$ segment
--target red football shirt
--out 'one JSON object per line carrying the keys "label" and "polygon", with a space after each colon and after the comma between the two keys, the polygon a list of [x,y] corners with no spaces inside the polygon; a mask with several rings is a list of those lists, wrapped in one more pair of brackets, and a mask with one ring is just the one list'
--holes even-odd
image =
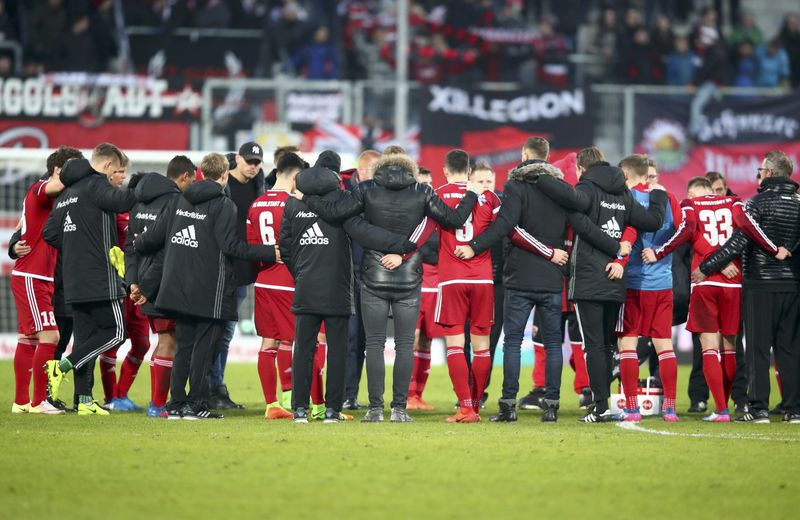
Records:
{"label": "red football shirt", "polygon": [[[485,251],[469,260],[463,260],[455,257],[455,247],[462,245],[468,245],[471,240],[486,230],[496,217],[500,207],[500,201],[496,194],[490,191],[483,191],[463,227],[455,229],[449,229],[439,228],[440,243],[438,271],[440,286],[443,282],[472,281],[480,281],[493,282],[490,250]],[[444,184],[435,190],[438,196],[451,208],[455,208],[461,201],[467,191],[466,182]]]}
{"label": "red football shirt", "polygon": [[54,199],[46,195],[45,190],[46,180],[38,180],[28,189],[23,204],[23,212],[21,222],[21,238],[32,248],[30,253],[16,260],[12,271],[13,275],[32,277],[52,282],[54,274],[57,255],[57,250],[42,239],[42,232],[54,204]]}
{"label": "red football shirt", "polygon": [[[675,234],[662,247],[655,251],[657,258],[661,259],[685,242],[690,241],[694,250],[692,262],[692,270],[696,270],[704,260],[728,241],[736,228],[740,229],[761,247],[773,254],[777,253],[777,247],[768,238],[753,219],[745,212],[743,203],[738,197],[714,195],[706,195],[681,201],[682,221]],[[717,285],[741,287],[741,260],[737,258],[732,261],[740,271],[734,279],[727,278],[719,272],[710,275],[698,285]]]}
{"label": "red football shirt", "polygon": [[[290,196],[289,192],[282,190],[269,190],[257,198],[250,207],[247,220],[247,242],[253,244],[275,245],[280,231],[285,205]],[[283,264],[274,263],[259,271],[255,286],[265,288],[294,289],[294,281],[287,267]]]}
{"label": "red football shirt", "polygon": [[130,215],[129,213],[121,213],[116,215],[116,222],[118,237],[118,244],[120,248],[124,250],[125,244],[127,238]]}

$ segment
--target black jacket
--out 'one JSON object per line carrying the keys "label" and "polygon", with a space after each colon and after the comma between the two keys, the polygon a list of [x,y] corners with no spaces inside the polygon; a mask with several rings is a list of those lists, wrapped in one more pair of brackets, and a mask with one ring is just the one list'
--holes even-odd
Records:
{"label": "black jacket", "polygon": [[794,250],[800,246],[800,194],[797,193],[798,183],[786,177],[771,177],[763,180],[758,194],[748,201],[746,208],[748,213],[759,225],[764,232],[775,245],[786,247],[794,255],[782,262],[750,241],[743,231],[737,229],[723,246],[701,263],[700,270],[707,275],[719,271],[734,258],[743,253],[743,280],[746,287],[763,290],[779,292],[792,292],[798,290],[797,286],[800,281],[800,254],[796,254]]}
{"label": "black jacket", "polygon": [[[227,191],[234,203],[237,211],[236,222],[236,231],[238,236],[241,240],[246,241],[247,217],[250,207],[257,197],[263,193],[263,173],[259,172],[257,176],[245,183],[240,182],[234,177],[230,175],[227,187]],[[251,284],[255,282],[257,275],[257,268],[252,262],[236,259],[233,264],[234,271],[237,278],[237,285],[242,286]],[[259,174],[261,179],[259,183]]]}
{"label": "black jacket", "polygon": [[166,317],[163,313],[157,310],[154,303],[158,292],[165,254],[164,247],[149,255],[137,252],[134,247],[134,237],[155,226],[157,221],[162,218],[170,219],[180,198],[181,192],[175,182],[157,173],[148,173],[140,180],[134,191],[138,203],[134,207],[130,214],[128,233],[125,246],[126,280],[127,285],[136,284],[149,301],[140,307],[142,313],[149,316]]}
{"label": "black jacket", "polygon": [[[622,170],[607,163],[598,163],[586,169],[574,191],[568,184],[551,176],[539,176],[538,185],[539,189],[566,209],[585,214],[590,222],[597,226],[617,243],[626,227],[631,225],[643,231],[655,231],[661,226],[667,202],[667,193],[661,190],[651,191],[649,208],[645,208],[636,201],[627,186]],[[627,283],[624,275],[620,280],[609,280],[604,267],[615,258],[616,252],[592,240],[586,227],[571,219],[574,235],[573,247],[571,255],[568,297],[572,300],[625,301]]]}
{"label": "black jacket", "polygon": [[165,251],[160,285],[155,302],[156,309],[170,316],[182,314],[214,319],[234,321],[238,319],[235,295],[238,285],[233,269],[233,259],[241,259],[271,263],[275,261],[274,246],[249,245],[239,237],[236,231],[236,207],[232,200],[225,196],[222,187],[214,181],[204,180],[193,183],[178,199],[171,215],[165,215],[157,221],[155,226],[137,237],[134,244],[137,251],[150,255],[163,247]]}
{"label": "black jacket", "polygon": [[[505,286],[514,290],[561,293],[563,289],[564,270],[550,261],[553,249],[566,249],[567,227],[567,212],[551,199],[540,191],[536,184],[539,176],[551,176],[556,179],[563,179],[563,173],[557,168],[543,161],[534,160],[523,162],[511,171],[505,185],[503,202],[496,220],[482,233],[470,242],[472,249],[479,254],[500,242],[518,227],[523,229],[527,237],[542,253],[538,254],[513,246],[508,247],[503,280]],[[607,246],[615,251],[619,248],[614,243]],[[608,242],[614,242],[610,237],[604,237]]]}
{"label": "black jacket", "polygon": [[[414,175],[418,166],[406,155],[391,155],[381,158],[375,165],[374,180],[361,183],[358,191],[353,195],[342,192],[337,201],[329,202],[316,197],[308,197],[307,205],[324,219],[333,222],[338,222],[363,212],[367,223],[404,237],[410,237],[415,230],[425,227],[424,219],[428,216],[445,228],[454,228],[462,226],[469,216],[478,197],[469,191],[454,210],[442,201],[428,185],[417,183]],[[379,259],[388,251],[381,249],[371,249],[366,244],[362,259],[361,274],[362,282],[372,290],[405,291],[419,287],[422,280],[422,255],[415,253],[395,270],[384,269]],[[349,233],[355,220],[347,220],[346,228]]]}
{"label": "black jacket", "polygon": [[125,297],[126,292],[123,281],[109,260],[109,252],[118,242],[115,214],[129,211],[136,201],[131,190],[113,188],[106,176],[92,169],[88,160],[76,159],[68,162],[61,174],[61,181],[66,187],[57,200],[43,231],[44,239],[59,250],[62,258],[65,303],[73,303],[117,300]]}
{"label": "black jacket", "polygon": [[[279,244],[281,256],[295,279],[295,290],[292,312],[296,314],[310,314],[334,316],[353,314],[353,277],[350,232],[367,248],[401,254],[414,250],[415,245],[402,236],[386,232],[376,227],[353,222],[346,233],[343,224],[324,220],[309,208],[304,201],[292,198],[287,201],[281,226]],[[339,178],[337,174],[323,167],[313,167],[299,172],[296,180],[298,189],[311,199],[316,194],[322,202],[337,202],[346,192],[339,189]]]}

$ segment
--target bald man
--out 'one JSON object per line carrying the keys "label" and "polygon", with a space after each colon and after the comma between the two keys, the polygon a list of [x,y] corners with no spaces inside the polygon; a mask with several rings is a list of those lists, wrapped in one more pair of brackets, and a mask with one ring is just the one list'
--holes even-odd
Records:
{"label": "bald man", "polygon": [[[362,321],[360,300],[361,284],[360,272],[363,249],[356,241],[352,241],[352,249],[354,276],[355,315],[351,316],[349,324],[349,338],[345,377],[345,400],[343,404],[343,409],[355,410],[360,408],[357,398],[365,358],[366,340]],[[351,192],[355,190],[360,183],[372,182],[374,164],[381,158],[381,154],[374,150],[365,150],[358,156],[356,172],[344,181],[345,188]]]}

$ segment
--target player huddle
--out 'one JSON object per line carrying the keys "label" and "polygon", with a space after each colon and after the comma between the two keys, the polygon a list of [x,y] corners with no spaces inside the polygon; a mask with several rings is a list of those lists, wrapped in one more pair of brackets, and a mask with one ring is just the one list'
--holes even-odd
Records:
{"label": "player huddle", "polygon": [[[209,407],[209,374],[228,326],[238,318],[238,290],[249,283],[236,267],[244,261],[254,278],[256,332],[262,339],[257,368],[267,408],[264,418],[333,423],[353,419],[342,410],[358,408],[351,382],[365,358],[370,400],[363,422],[384,421],[384,350],[388,319],[393,317],[395,348],[390,421],[412,422],[408,410],[433,409],[422,398],[430,366],[430,339],[444,337],[448,369],[458,405],[448,422],[479,422],[501,322],[504,334],[504,382],[495,422],[517,421],[516,408],[540,407],[544,423],[559,420],[563,331],[569,322],[576,390],[587,413],[581,422],[642,421],[638,400],[639,338],[652,338],[664,391],[661,418],[676,422],[677,363],[672,344],[673,295],[672,252],[688,242],[694,251],[687,329],[701,336],[703,372],[716,406],[705,421],[730,422],[728,403],[736,370],[736,337],[742,333],[743,272],[747,338],[750,411],[738,419],[743,422],[768,422],[769,358],[772,349],[782,375],[784,420],[799,424],[800,343],[798,286],[800,268],[791,253],[800,240],[800,202],[790,160],[780,152],[769,152],[759,170],[760,193],[747,206],[735,196],[714,194],[706,177],[693,178],[681,203],[652,179],[652,160],[632,154],[613,167],[596,147],[550,165],[548,141],[534,136],[523,145],[520,164],[511,170],[502,194],[494,192],[494,173],[487,164],[472,165],[465,150],[451,150],[444,160],[445,185],[433,190],[430,175],[398,147],[362,153],[358,170],[345,177],[337,153],[324,151],[312,167],[293,151],[281,151],[267,188],[243,209],[228,191],[231,163],[219,154],[207,154],[197,170],[187,157],[175,156],[165,173],[137,173],[123,189],[128,158],[113,144],[99,144],[88,161],[75,149],[59,148],[48,160],[48,175],[27,190],[19,232],[9,248],[16,261],[12,277],[20,335],[14,361],[16,393],[12,412],[58,414],[68,410],[58,394],[65,375],[73,370],[78,415],[108,414],[92,395],[94,362],[100,357],[106,401],[115,411],[138,409],[126,395],[149,348],[147,325],[160,337],[151,362],[152,393],[147,416],[178,419],[223,418]],[[521,338],[535,308],[537,357],[534,381],[542,394],[518,400]],[[625,405],[622,413],[613,413],[609,406],[617,350]],[[254,142],[245,144],[235,159],[259,166],[262,152]],[[133,345],[115,381],[116,349],[128,335]],[[351,346],[353,322],[363,329],[363,346]],[[72,330],[62,324],[74,324],[73,352],[60,358]],[[754,312],[758,305],[770,307],[768,320]]]}

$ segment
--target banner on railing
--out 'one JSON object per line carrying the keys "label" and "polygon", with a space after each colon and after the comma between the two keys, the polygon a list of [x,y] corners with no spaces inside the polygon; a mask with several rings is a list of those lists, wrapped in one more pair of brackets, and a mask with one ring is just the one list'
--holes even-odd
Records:
{"label": "banner on railing", "polygon": [[680,198],[685,195],[687,182],[693,177],[703,175],[709,171],[716,171],[724,175],[730,189],[741,197],[748,198],[756,193],[757,186],[756,175],[765,153],[778,148],[788,154],[797,166],[800,155],[800,95],[773,97],[726,97],[718,100],[713,98],[703,106],[700,100],[691,96],[669,96],[640,94],[635,97],[635,126],[638,152],[647,154],[657,162],[661,184]]}
{"label": "banner on railing", "polygon": [[551,161],[571,152],[593,144],[593,125],[588,90],[578,87],[561,90],[514,90],[494,91],[479,89],[431,85],[426,87],[423,95],[420,139],[421,147],[421,164],[434,172],[434,185],[444,183],[442,168],[445,154],[452,148],[461,148],[467,151],[475,161],[487,161],[497,172],[497,187],[501,190],[509,169],[519,164],[523,144],[527,138],[537,135],[548,139],[551,145]]}

